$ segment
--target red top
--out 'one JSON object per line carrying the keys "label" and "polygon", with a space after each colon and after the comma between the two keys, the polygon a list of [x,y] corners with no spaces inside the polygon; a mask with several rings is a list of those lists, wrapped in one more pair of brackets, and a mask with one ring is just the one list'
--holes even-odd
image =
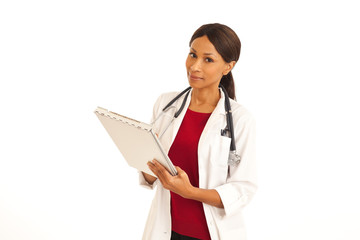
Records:
{"label": "red top", "polygon": [[[169,157],[175,166],[178,166],[186,172],[192,185],[195,187],[199,187],[198,156],[198,144],[200,136],[211,113],[203,113],[195,112],[189,109],[188,109],[185,115],[175,139],[169,151]],[[204,240],[211,240],[202,204],[201,202],[184,198],[170,191],[171,195],[171,206],[172,230],[183,235]]]}

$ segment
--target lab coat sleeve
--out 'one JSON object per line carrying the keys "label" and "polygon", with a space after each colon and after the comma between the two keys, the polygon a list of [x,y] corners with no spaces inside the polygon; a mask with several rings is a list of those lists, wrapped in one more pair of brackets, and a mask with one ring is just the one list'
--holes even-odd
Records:
{"label": "lab coat sleeve", "polygon": [[[144,177],[141,171],[138,171],[139,177],[139,182],[140,186],[144,187],[145,188],[153,190],[156,185],[157,185],[158,180],[157,178],[153,184],[149,184]],[[160,107],[163,95],[161,95],[156,101],[153,108],[153,112],[152,117],[150,122],[153,123],[153,122],[160,112],[161,110]],[[157,131],[157,130],[154,125],[155,134]],[[160,108],[160,111],[159,110]]]}
{"label": "lab coat sleeve", "polygon": [[247,205],[254,195],[257,188],[257,179],[255,157],[255,129],[256,123],[254,118],[249,114],[245,119],[238,121],[235,127],[235,131],[237,153],[241,156],[241,162],[236,166],[229,166],[229,172],[226,183],[215,188],[215,189],[219,194],[223,204],[224,208],[223,212],[226,217],[238,211],[246,205]]}

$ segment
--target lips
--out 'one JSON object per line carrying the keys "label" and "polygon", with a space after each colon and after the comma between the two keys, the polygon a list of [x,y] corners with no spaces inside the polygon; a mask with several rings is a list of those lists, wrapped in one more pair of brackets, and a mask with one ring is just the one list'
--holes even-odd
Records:
{"label": "lips", "polygon": [[202,78],[192,74],[190,74],[190,79],[193,80],[200,80],[204,78]]}

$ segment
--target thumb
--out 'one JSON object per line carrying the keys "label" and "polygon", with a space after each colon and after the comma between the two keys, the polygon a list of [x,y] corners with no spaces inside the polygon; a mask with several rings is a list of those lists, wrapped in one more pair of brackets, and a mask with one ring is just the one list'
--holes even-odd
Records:
{"label": "thumb", "polygon": [[178,172],[180,171],[183,171],[180,167],[176,166],[175,167]]}
{"label": "thumb", "polygon": [[181,167],[175,166],[176,169],[178,173],[178,175],[185,173],[185,171],[180,168]]}

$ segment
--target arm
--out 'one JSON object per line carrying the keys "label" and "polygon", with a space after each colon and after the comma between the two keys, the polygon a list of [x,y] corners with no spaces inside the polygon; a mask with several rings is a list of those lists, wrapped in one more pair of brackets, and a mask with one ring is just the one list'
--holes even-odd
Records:
{"label": "arm", "polygon": [[220,208],[224,208],[219,194],[215,189],[201,189],[193,186],[190,182],[188,176],[185,171],[178,167],[176,169],[179,175],[172,176],[158,161],[154,160],[148,163],[149,168],[151,169],[158,178],[162,184],[164,188],[169,190],[185,198],[194,200],[202,202]]}
{"label": "arm", "polygon": [[218,193],[215,189],[204,189],[193,187],[192,191],[190,191],[188,197],[186,198],[202,202],[207,204],[213,206],[220,208],[224,208],[222,201],[219,194]]}
{"label": "arm", "polygon": [[155,182],[157,178],[152,176],[151,175],[144,172],[141,172],[143,175],[146,181],[151,185]]}
{"label": "arm", "polygon": [[240,210],[250,202],[254,195],[257,189],[257,183],[255,147],[255,132],[256,124],[255,120],[250,114],[245,117],[236,121],[235,131],[237,152],[241,157],[241,161],[240,164],[233,166],[229,166],[229,172],[225,183],[214,188],[219,194],[222,200],[224,207],[223,215],[230,215]]}
{"label": "arm", "polygon": [[223,215],[230,215],[247,205],[254,195],[257,189],[255,155],[255,121],[251,116],[239,122],[235,129],[237,130],[236,140],[237,144],[237,151],[241,157],[241,163],[235,166],[229,167],[229,173],[225,183],[209,190],[196,188],[192,186],[188,179],[187,175],[184,171],[177,167],[179,174],[178,176],[171,176],[161,164],[155,161],[152,163],[148,163],[149,167],[155,174],[165,188],[176,193],[185,198],[196,200],[213,206],[223,208]]}
{"label": "arm", "polygon": [[[138,171],[139,177],[139,183],[141,186],[151,190],[156,186],[157,182],[156,183],[157,178],[142,171]],[[152,117],[150,121],[152,124],[154,121],[154,120],[159,113],[157,112],[161,111],[160,104],[163,94],[160,96],[159,96],[155,103],[153,107],[153,112]],[[153,127],[154,127],[155,132],[157,132],[155,124]]]}

